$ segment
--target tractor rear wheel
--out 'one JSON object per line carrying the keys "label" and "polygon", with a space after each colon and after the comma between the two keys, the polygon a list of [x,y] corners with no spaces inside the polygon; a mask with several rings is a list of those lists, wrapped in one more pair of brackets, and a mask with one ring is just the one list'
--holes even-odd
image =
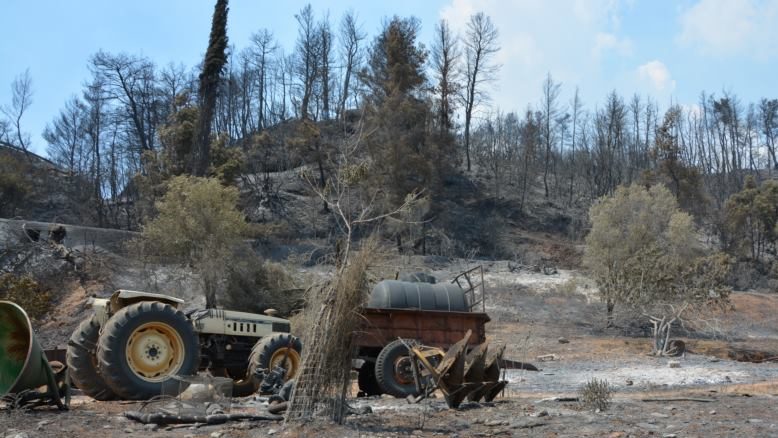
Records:
{"label": "tractor rear wheel", "polygon": [[166,384],[176,375],[187,376],[197,373],[200,356],[198,337],[192,324],[183,313],[169,305],[159,302],[141,302],[124,307],[108,320],[99,338],[97,355],[101,372],[106,382],[117,395],[125,399],[134,400],[145,400],[163,393],[163,386],[166,394],[173,394],[178,389]]}
{"label": "tractor rear wheel", "polygon": [[91,317],[82,321],[72,334],[68,342],[66,360],[69,374],[75,386],[88,396],[100,401],[112,400],[116,397],[99,372],[96,353],[100,329],[100,325],[95,316]]}

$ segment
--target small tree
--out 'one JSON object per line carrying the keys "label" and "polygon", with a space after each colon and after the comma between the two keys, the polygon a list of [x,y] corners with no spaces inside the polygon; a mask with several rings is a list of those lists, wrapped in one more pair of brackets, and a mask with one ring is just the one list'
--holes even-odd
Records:
{"label": "small tree", "polygon": [[175,176],[167,182],[168,190],[156,206],[159,215],[146,225],[143,229],[140,242],[145,253],[155,258],[172,259],[185,263],[194,268],[200,275],[205,294],[207,307],[215,307],[220,282],[225,278],[234,245],[239,243],[247,228],[243,215],[236,207],[239,195],[238,190],[233,187],[223,187],[216,178],[203,178],[187,176]]}
{"label": "small tree", "polygon": [[746,179],[743,190],[729,197],[725,204],[724,213],[723,234],[722,239],[725,246],[731,253],[757,261],[762,260],[766,252],[775,254],[778,240],[778,182],[773,180],[767,180],[758,187],[753,177],[749,175]]}
{"label": "small tree", "polygon": [[608,303],[609,323],[612,317],[610,313],[616,303],[637,310],[654,324],[655,354],[664,356],[668,351],[668,341],[673,325],[678,322],[682,323],[688,315],[700,316],[705,311],[728,300],[729,290],[724,285],[728,269],[728,258],[720,254],[706,256],[698,241],[691,216],[681,211],[672,193],[661,184],[647,189],[635,184],[630,187],[619,187],[612,197],[603,198],[589,210],[592,228],[586,239],[587,246],[583,262],[591,271],[600,289],[601,298]]}

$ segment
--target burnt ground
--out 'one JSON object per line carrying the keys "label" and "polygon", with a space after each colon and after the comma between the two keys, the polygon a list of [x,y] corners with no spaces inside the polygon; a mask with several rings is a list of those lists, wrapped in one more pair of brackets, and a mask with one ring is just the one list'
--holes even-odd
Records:
{"label": "burnt ground", "polygon": [[[778,295],[739,292],[733,295],[733,309],[725,314],[711,316],[704,325],[680,330],[678,337],[685,340],[689,351],[681,358],[658,358],[649,356],[650,339],[642,335],[642,324],[626,315],[619,315],[617,329],[603,329],[603,305],[596,299],[589,281],[574,271],[560,271],[551,275],[509,268],[506,262],[489,263],[485,275],[489,290],[487,310],[494,320],[486,327],[490,343],[506,345],[506,357],[536,364],[542,371],[506,371],[505,376],[510,382],[502,397],[489,404],[464,404],[459,410],[449,410],[440,396],[415,405],[388,397],[351,399],[349,403],[359,411],[369,406],[371,413],[349,416],[342,426],[321,420],[301,426],[286,426],[277,422],[240,422],[220,425],[161,428],[142,425],[123,418],[124,411],[140,409],[140,403],[97,402],[82,396],[74,397],[70,412],[0,410],[0,438],[71,437],[277,437],[511,436],[550,437],[743,437],[778,437],[778,417],[774,414],[778,397],[778,363],[769,361],[758,363],[737,360],[768,358],[778,351]],[[592,378],[607,380],[614,392],[611,407],[601,412],[586,410],[577,403],[557,399],[576,396],[580,386]],[[234,399],[232,410],[265,414],[264,400]],[[447,267],[432,270],[442,278],[459,267]],[[669,367],[670,360],[678,361],[678,367]]]}

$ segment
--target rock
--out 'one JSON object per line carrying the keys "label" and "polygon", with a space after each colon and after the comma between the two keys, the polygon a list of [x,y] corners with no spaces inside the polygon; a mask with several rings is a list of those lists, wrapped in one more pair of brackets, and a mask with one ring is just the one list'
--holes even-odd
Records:
{"label": "rock", "polygon": [[717,411],[716,413],[716,410],[711,410],[710,412],[709,410],[709,415],[716,415]]}
{"label": "rock", "polygon": [[658,427],[655,425],[647,423],[637,423],[636,426],[643,429],[654,430],[656,430]]}
{"label": "rock", "polygon": [[126,428],[122,430],[124,431],[122,432],[130,434],[133,433],[133,429],[129,428]]}
{"label": "rock", "polygon": [[267,431],[268,436],[269,435],[273,435],[277,433],[277,430],[272,428]]}
{"label": "rock", "polygon": [[226,433],[223,431],[215,431],[210,434],[210,438],[221,438]]}
{"label": "rock", "polygon": [[668,361],[668,367],[671,368],[680,368],[681,366],[680,362],[675,360],[672,360]]}
{"label": "rock", "polygon": [[52,420],[43,420],[39,422],[38,421],[36,428],[37,431],[41,431],[45,429],[47,425],[51,424],[52,422]]}
{"label": "rock", "polygon": [[748,422],[751,423],[762,423],[763,421],[764,420],[753,418],[752,419],[748,419]]}
{"label": "rock", "polygon": [[423,435],[423,431],[418,429],[417,430],[413,430],[411,433],[411,435],[415,436],[419,436]]}
{"label": "rock", "polygon": [[670,415],[662,413],[656,412],[652,412],[650,415],[657,418],[669,418],[670,416]]}
{"label": "rock", "polygon": [[488,427],[494,427],[503,425],[503,421],[501,420],[488,420],[490,421],[485,421],[483,424]]}
{"label": "rock", "polygon": [[105,425],[104,424],[103,429],[112,429],[112,426],[110,425]]}
{"label": "rock", "polygon": [[667,434],[663,434],[663,438],[676,438],[677,436],[677,435],[673,433],[669,433]]}
{"label": "rock", "polygon": [[568,344],[570,341],[564,337],[560,337],[559,339],[558,337],[558,342],[561,344]]}
{"label": "rock", "polygon": [[631,386],[635,383],[630,379],[627,379],[625,382],[626,386]]}
{"label": "rock", "polygon": [[626,433],[624,432],[613,432],[608,435],[608,438],[624,438],[626,435]]}
{"label": "rock", "polygon": [[543,410],[533,414],[534,417],[544,417],[549,415],[549,413],[545,410]]}
{"label": "rock", "polygon": [[24,432],[21,432],[14,435],[10,435],[9,438],[29,438],[29,436],[28,434]]}

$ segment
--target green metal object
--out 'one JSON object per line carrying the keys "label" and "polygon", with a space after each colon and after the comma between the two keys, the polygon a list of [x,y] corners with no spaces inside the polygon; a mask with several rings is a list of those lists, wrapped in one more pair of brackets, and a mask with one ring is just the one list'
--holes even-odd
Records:
{"label": "green metal object", "polygon": [[[24,402],[46,399],[63,409],[66,408],[61,399],[62,390],[67,393],[67,386],[58,384],[57,379],[49,363],[34,334],[29,318],[24,310],[14,303],[7,301],[0,301],[0,397],[5,397],[11,395],[21,396]],[[45,386],[45,390],[40,389]]]}

